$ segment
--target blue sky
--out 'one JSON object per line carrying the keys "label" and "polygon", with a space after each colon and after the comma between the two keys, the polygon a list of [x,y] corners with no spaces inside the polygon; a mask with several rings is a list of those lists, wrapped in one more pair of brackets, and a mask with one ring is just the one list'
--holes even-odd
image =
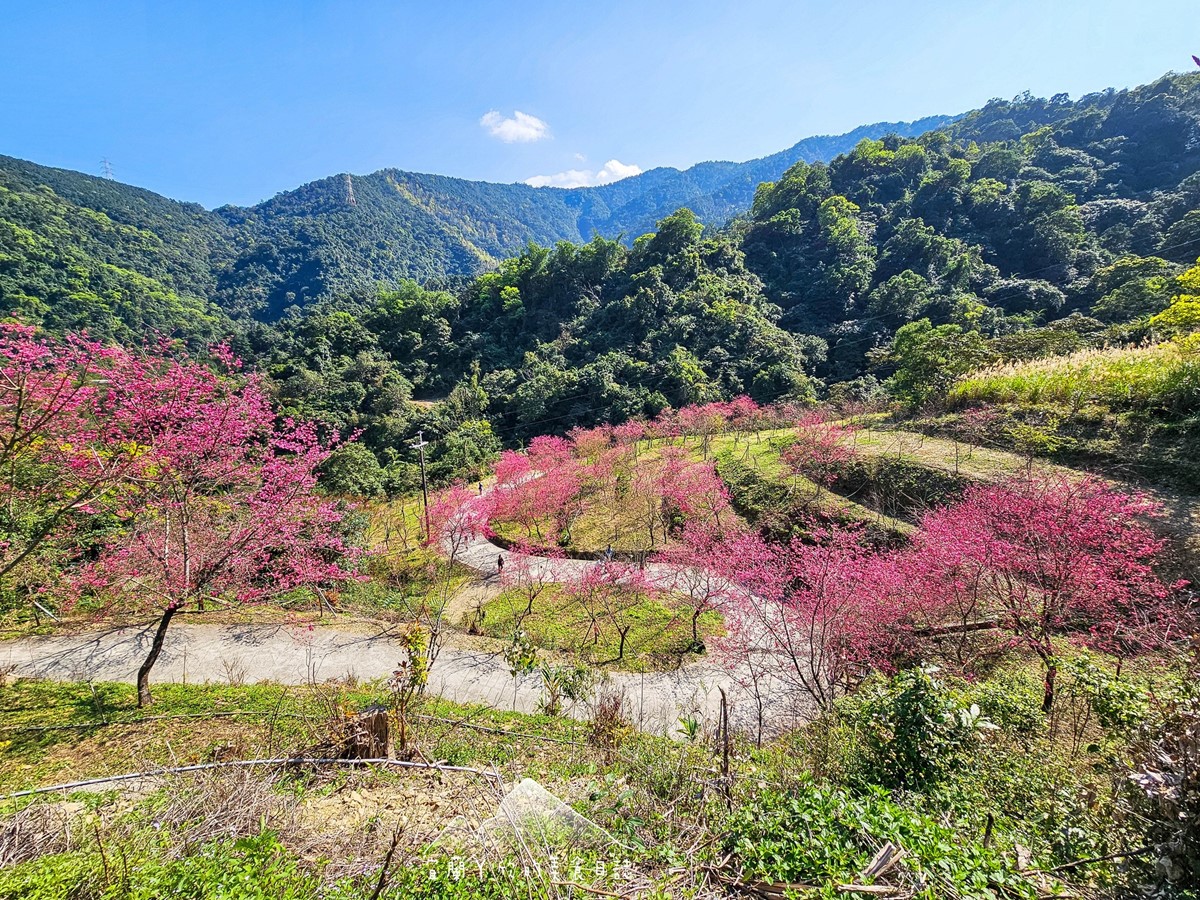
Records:
{"label": "blue sky", "polygon": [[1144,83],[1170,70],[1185,71],[1200,48],[1200,4],[1193,0],[1061,0],[860,2],[653,0],[583,4],[536,2],[200,2],[183,0],[0,2],[0,153],[99,174],[101,157],[108,158],[118,179],[208,206],[252,203],[324,175],[392,167],[498,181],[595,182],[662,165],[682,167],[707,159],[748,159],[780,150],[808,135],[845,132],[860,124],[964,111],[997,96],[1087,92]]}

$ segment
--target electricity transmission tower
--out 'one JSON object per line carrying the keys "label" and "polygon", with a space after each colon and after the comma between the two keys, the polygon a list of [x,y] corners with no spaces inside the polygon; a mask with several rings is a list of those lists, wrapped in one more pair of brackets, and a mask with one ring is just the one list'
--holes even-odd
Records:
{"label": "electricity transmission tower", "polygon": [[101,177],[102,177],[108,180],[115,180],[113,169],[111,163],[107,157],[105,157],[100,161],[101,171]]}
{"label": "electricity transmission tower", "polygon": [[346,197],[347,201],[350,206],[357,206],[352,182],[352,178],[350,174],[346,174],[345,177]]}

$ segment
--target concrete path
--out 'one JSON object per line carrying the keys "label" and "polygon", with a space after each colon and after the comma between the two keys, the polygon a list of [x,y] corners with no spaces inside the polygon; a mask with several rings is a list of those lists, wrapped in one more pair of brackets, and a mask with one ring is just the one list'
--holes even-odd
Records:
{"label": "concrete path", "polygon": [[[163,651],[152,672],[152,682],[215,683],[273,681],[285,684],[307,684],[352,675],[364,681],[388,676],[403,657],[401,645],[384,625],[215,625],[176,621],[169,629]],[[710,726],[717,722],[721,689],[726,690],[734,723],[755,732],[764,719],[773,733],[794,723],[785,691],[759,677],[757,698],[748,687],[751,673],[725,668],[709,657],[672,671],[641,674],[609,671],[607,687],[624,694],[628,714],[639,728],[661,734],[676,734],[681,717],[695,716]],[[56,679],[132,682],[148,650],[155,622],[146,625],[83,633],[33,637],[0,643],[0,667],[14,667],[16,675]],[[501,654],[444,646],[430,672],[429,690],[450,700],[534,713],[544,693],[538,675],[514,681]],[[501,548],[465,524],[443,547],[445,554],[487,578],[497,575],[497,558],[503,558],[511,574],[516,565],[528,565],[547,581],[576,577],[606,562],[523,557]],[[705,581],[695,573],[670,564],[649,563],[642,574],[656,588],[687,593]],[[589,712],[582,707],[572,713],[585,717]]]}
{"label": "concrete path", "polygon": [[[606,565],[603,559],[589,560],[537,557],[519,554],[493,543],[472,522],[478,523],[480,505],[492,491],[505,490],[505,486],[493,486],[485,489],[480,496],[469,501],[465,509],[449,527],[449,536],[442,541],[442,549],[445,555],[485,577],[499,575],[498,559],[503,559],[505,567],[511,574],[514,564],[526,565],[543,581],[561,581],[582,576],[588,571]],[[649,562],[644,567],[641,574],[651,585],[661,590],[689,593],[688,575],[677,566],[665,563]],[[524,480],[536,479],[541,476],[534,472]],[[617,564],[623,568],[628,568],[628,564]]]}
{"label": "concrete path", "polygon": [[[212,683],[273,681],[285,684],[303,684],[353,676],[364,681],[388,676],[402,657],[401,645],[385,627],[216,625],[176,622],[169,629],[164,648],[152,674],[152,682]],[[639,674],[611,671],[608,686],[623,693],[633,722],[641,729],[662,734],[675,733],[681,716],[696,715],[710,725],[716,721],[721,686],[727,690],[738,723],[754,728],[757,706],[734,674],[707,660],[671,672]],[[86,633],[31,637],[0,643],[0,668],[14,667],[15,674],[26,677],[132,683],[149,646],[155,624]],[[500,655],[446,646],[432,668],[429,690],[456,702],[485,704],[497,708],[534,712],[543,694],[539,678],[530,676],[515,683]],[[589,711],[581,707],[573,712],[585,718]]]}

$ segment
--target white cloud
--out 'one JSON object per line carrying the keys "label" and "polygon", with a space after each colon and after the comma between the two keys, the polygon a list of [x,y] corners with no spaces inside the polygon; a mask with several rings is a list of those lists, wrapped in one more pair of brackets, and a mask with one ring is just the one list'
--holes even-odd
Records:
{"label": "white cloud", "polygon": [[521,142],[533,142],[550,137],[549,124],[535,116],[516,110],[512,118],[506,118],[499,111],[493,110],[483,115],[479,121],[480,126],[487,130],[490,135],[506,143]]}
{"label": "white cloud", "polygon": [[597,174],[597,183],[608,183],[636,175],[641,174],[642,169],[635,164],[624,164],[614,158],[607,162]]}
{"label": "white cloud", "polygon": [[548,186],[568,188],[603,185],[642,173],[642,169],[635,164],[625,164],[612,158],[599,171],[572,169],[549,175],[539,175],[526,179],[525,183],[535,187],[544,187]]}

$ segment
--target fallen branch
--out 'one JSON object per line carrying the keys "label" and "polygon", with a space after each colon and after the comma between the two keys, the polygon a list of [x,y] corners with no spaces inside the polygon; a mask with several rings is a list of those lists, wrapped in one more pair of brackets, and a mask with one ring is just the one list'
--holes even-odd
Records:
{"label": "fallen branch", "polygon": [[383,861],[375,887],[368,900],[378,900],[387,883],[390,866],[402,833],[402,827],[396,829],[393,834],[390,846]]}
{"label": "fallen branch", "polygon": [[817,886],[800,883],[774,883],[758,881],[748,882],[724,874],[715,867],[707,867],[710,874],[718,881],[728,887],[745,892],[751,892],[770,899],[784,898],[787,893],[794,892],[815,890]]}
{"label": "fallen branch", "polygon": [[[802,883],[768,882],[760,881],[747,882],[725,874],[724,870],[731,857],[727,855],[719,865],[704,867],[716,880],[728,887],[745,892],[753,893],[768,900],[783,900],[797,892],[818,890],[819,886]],[[906,855],[905,850],[887,841],[857,877],[874,879],[888,871]],[[904,888],[886,884],[837,883],[832,885],[839,894],[863,894],[883,897],[903,893]]]}
{"label": "fallen branch", "polygon": [[879,878],[897,864],[906,854],[903,849],[889,841],[884,844],[863,871],[859,874],[859,879],[869,878],[873,881]]}
{"label": "fallen branch", "polygon": [[1023,870],[1022,874],[1051,874],[1071,869],[1083,865],[1098,862],[1142,856],[1157,850],[1155,846],[1148,846],[1135,850],[1118,852],[1100,856],[1076,860],[1047,869],[1029,869]]}
{"label": "fallen branch", "polygon": [[914,629],[912,634],[920,636],[938,636],[996,629],[1000,627],[999,621],[995,619],[989,619],[969,622],[925,627]]}
{"label": "fallen branch", "polygon": [[155,770],[77,781],[41,788],[19,791],[0,797],[0,802],[22,797],[125,781],[225,768],[241,768],[271,765],[373,765],[467,773],[498,781],[503,779],[498,773],[470,767],[396,760],[384,758],[360,759],[346,759],[299,757],[280,757],[268,759],[238,760],[160,768]]}
{"label": "fallen branch", "polygon": [[598,895],[615,898],[621,898],[625,896],[621,894],[597,888],[591,887],[571,881],[563,882],[553,881],[550,883],[557,887],[564,887],[571,888]]}

